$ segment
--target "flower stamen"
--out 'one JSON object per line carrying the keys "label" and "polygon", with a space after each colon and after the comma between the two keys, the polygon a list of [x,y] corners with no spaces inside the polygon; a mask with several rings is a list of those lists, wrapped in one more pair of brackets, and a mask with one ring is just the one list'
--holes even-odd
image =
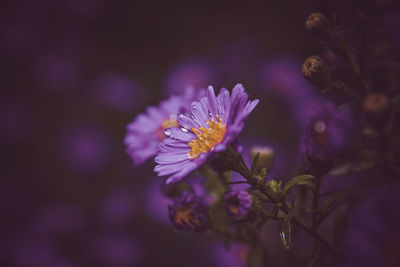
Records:
{"label": "flower stamen", "polygon": [[226,132],[226,126],[222,123],[222,119],[218,116],[218,121],[216,121],[212,118],[207,124],[210,128],[200,127],[199,129],[193,128],[191,130],[197,137],[196,139],[191,141],[188,145],[193,149],[187,153],[190,159],[196,158],[202,153],[207,153],[223,140]]}

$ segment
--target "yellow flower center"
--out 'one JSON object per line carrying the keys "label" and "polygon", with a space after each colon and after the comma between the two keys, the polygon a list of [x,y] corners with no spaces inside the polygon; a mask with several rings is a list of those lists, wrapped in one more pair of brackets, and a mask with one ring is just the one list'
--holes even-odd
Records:
{"label": "yellow flower center", "polygon": [[212,118],[211,121],[208,121],[207,124],[210,128],[200,127],[199,129],[193,128],[191,129],[193,133],[198,137],[187,144],[193,149],[187,153],[190,159],[197,158],[201,153],[205,153],[209,151],[222,141],[226,132],[226,126],[222,123],[222,119],[218,116],[218,121],[214,121]]}
{"label": "yellow flower center", "polygon": [[157,135],[159,139],[160,140],[164,140],[162,139],[166,138],[166,137],[164,133],[165,129],[170,128],[177,128],[179,127],[179,123],[178,125],[177,120],[176,115],[171,115],[170,118],[165,119],[162,123],[160,127],[157,131]]}

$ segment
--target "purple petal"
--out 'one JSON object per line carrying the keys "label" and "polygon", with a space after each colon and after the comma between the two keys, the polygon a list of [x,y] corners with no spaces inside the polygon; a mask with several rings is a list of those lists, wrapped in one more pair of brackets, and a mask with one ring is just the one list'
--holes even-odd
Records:
{"label": "purple petal", "polygon": [[188,159],[188,153],[184,152],[176,152],[172,153],[160,153],[156,156],[155,161],[156,163],[161,164],[167,164],[179,162],[183,161]]}
{"label": "purple petal", "polygon": [[178,124],[188,130],[191,130],[193,128],[198,128],[200,125],[194,120],[192,118],[185,114],[180,114],[178,117],[177,122],[178,120]]}
{"label": "purple petal", "polygon": [[218,106],[217,99],[215,95],[214,88],[211,86],[209,86],[207,90],[207,98],[209,103],[210,109],[210,111],[215,121],[216,120],[217,120]]}
{"label": "purple petal", "polygon": [[207,117],[207,111],[205,110],[203,110],[203,105],[202,105],[198,102],[194,101],[191,105],[191,111],[194,117],[194,118],[199,125],[206,125]]}
{"label": "purple petal", "polygon": [[165,134],[170,137],[176,139],[187,142],[189,142],[196,138],[196,137],[193,133],[184,131],[180,128],[169,128],[168,130],[167,128]]}

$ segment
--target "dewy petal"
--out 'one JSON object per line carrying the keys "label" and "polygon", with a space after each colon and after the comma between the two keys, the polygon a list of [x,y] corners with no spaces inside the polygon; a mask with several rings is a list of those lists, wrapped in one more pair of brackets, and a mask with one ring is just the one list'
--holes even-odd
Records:
{"label": "dewy petal", "polygon": [[231,105],[231,99],[228,91],[226,88],[222,88],[219,94],[217,99],[221,106],[223,106],[222,111],[220,114],[223,120],[223,122],[225,125],[229,116]]}
{"label": "dewy petal", "polygon": [[200,125],[205,125],[208,119],[207,116],[207,111],[205,110],[203,110],[203,106],[198,102],[194,101],[191,105],[191,109],[192,115],[193,115],[196,122]]}
{"label": "dewy petal", "polygon": [[178,147],[189,147],[187,143],[188,142],[185,142],[180,140],[169,138],[167,138],[163,140],[163,143],[169,146]]}
{"label": "dewy petal", "polygon": [[188,130],[192,129],[193,128],[198,128],[200,125],[193,119],[187,115],[185,114],[180,114],[177,119],[178,124]]}
{"label": "dewy petal", "polygon": [[189,132],[186,132],[179,128],[168,128],[170,129],[166,129],[166,135],[172,138],[187,142],[189,142],[196,138],[196,137],[193,133]]}
{"label": "dewy petal", "polygon": [[209,103],[210,109],[210,111],[214,120],[217,120],[218,106],[217,99],[215,95],[214,88],[211,86],[209,86],[207,92],[207,98]]}

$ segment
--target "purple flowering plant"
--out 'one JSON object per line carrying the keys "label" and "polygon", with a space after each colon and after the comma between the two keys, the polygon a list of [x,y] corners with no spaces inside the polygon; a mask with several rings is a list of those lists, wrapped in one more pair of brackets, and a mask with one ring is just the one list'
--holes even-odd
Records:
{"label": "purple flowering plant", "polygon": [[[252,120],[250,115],[257,105],[263,105],[262,101],[249,99],[249,95],[240,82],[230,91],[223,87],[217,94],[211,85],[197,94],[190,90],[163,101],[157,106],[147,108],[146,113],[138,115],[127,127],[127,133],[124,140],[127,152],[137,166],[153,156],[156,164],[154,171],[159,176],[165,176],[164,193],[172,199],[168,207],[169,217],[175,229],[216,235],[229,248],[230,244],[243,243],[248,247],[245,257],[246,266],[263,266],[271,261],[263,233],[269,222],[278,224],[276,233],[284,249],[295,254],[298,231],[306,234],[312,242],[307,244],[308,252],[298,252],[302,261],[312,266],[322,266],[326,263],[337,265],[343,263],[340,244],[345,240],[348,199],[352,190],[349,186],[325,192],[323,184],[328,176],[331,180],[346,175],[358,175],[380,165],[390,177],[399,177],[399,145],[395,146],[391,130],[400,131],[394,124],[394,119],[385,119],[383,115],[398,112],[399,94],[393,103],[388,100],[391,93],[375,92],[371,84],[362,74],[363,68],[353,39],[342,33],[344,25],[332,22],[322,13],[317,12],[310,15],[306,22],[306,28],[318,36],[326,47],[330,46],[347,60],[347,65],[332,69],[323,58],[315,55],[306,59],[301,69],[303,76],[318,89],[325,100],[307,106],[305,125],[300,129],[298,167],[292,171],[293,176],[284,178],[271,176],[270,170],[273,164],[274,152],[271,148],[253,146],[251,165],[247,165],[238,146],[238,136],[245,128],[245,120]],[[202,177],[202,194],[195,193],[190,178],[193,174]],[[335,72],[347,67],[350,77],[339,79]],[[232,189],[235,184],[244,184],[240,191]],[[326,225],[330,225],[333,236],[327,235]],[[355,125],[356,117],[363,125]],[[239,176],[232,180],[232,172]],[[380,148],[372,151],[371,146]]]}

